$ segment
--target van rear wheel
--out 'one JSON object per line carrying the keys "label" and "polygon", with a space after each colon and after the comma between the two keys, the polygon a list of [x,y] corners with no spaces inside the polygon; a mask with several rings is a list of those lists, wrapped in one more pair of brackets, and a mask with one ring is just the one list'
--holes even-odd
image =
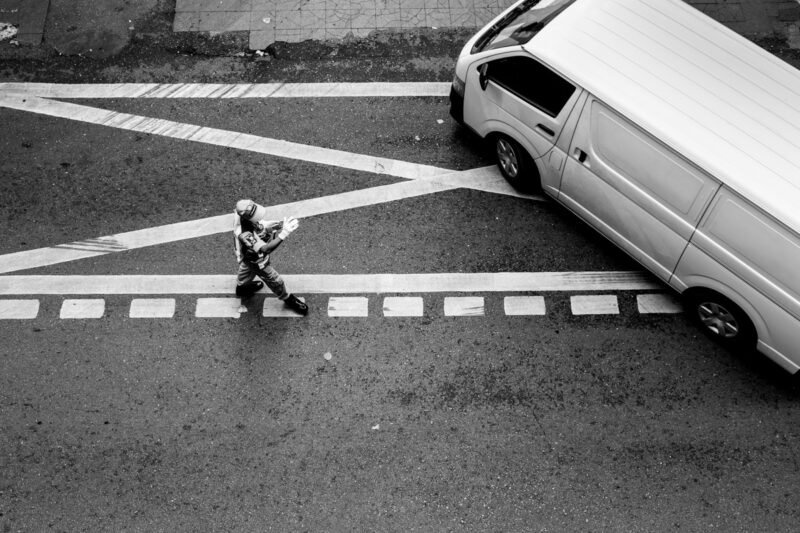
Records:
{"label": "van rear wheel", "polygon": [[757,337],[755,329],[750,319],[742,309],[725,296],[710,290],[691,290],[685,296],[686,309],[690,319],[704,331],[708,336],[727,349],[738,352],[748,352],[755,349]]}
{"label": "van rear wheel", "polygon": [[498,167],[505,179],[518,191],[528,193],[541,191],[540,177],[536,166],[529,154],[520,144],[505,135],[497,134],[494,138],[495,153]]}

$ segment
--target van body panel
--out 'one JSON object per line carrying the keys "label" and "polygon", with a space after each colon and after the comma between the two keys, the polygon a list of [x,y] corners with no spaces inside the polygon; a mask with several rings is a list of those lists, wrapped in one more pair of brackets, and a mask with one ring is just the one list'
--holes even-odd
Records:
{"label": "van body panel", "polygon": [[590,96],[579,121],[569,151],[558,199],[585,218],[588,222],[665,281],[669,279],[703,212],[719,186],[718,182],[695,167],[651,136],[616,113],[601,102]]}
{"label": "van body panel", "polygon": [[797,351],[800,346],[800,325],[795,317],[762,292],[761,287],[753,286],[713,257],[690,242],[676,270],[674,277],[682,284],[688,287],[697,287],[710,289],[726,296],[740,307],[752,321],[758,336],[759,350],[787,370],[793,373],[800,370],[800,358]]}
{"label": "van body panel", "polygon": [[680,0],[579,0],[565,10],[524,46],[525,50],[682,155],[709,174],[723,179],[728,186],[780,220],[796,232],[800,232],[800,140],[800,71],[784,62]]}

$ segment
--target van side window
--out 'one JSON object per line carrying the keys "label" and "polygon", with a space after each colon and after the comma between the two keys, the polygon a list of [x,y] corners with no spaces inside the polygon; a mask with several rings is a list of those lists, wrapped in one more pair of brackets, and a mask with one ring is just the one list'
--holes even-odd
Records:
{"label": "van side window", "polygon": [[500,59],[492,62],[487,65],[486,75],[490,80],[543,111],[552,117],[556,117],[575,91],[575,87],[560,76],[532,58],[518,56]]}

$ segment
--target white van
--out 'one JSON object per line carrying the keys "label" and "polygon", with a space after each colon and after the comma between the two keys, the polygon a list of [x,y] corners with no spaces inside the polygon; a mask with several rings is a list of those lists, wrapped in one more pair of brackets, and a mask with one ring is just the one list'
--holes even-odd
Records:
{"label": "white van", "polygon": [[523,0],[513,5],[469,40],[458,59],[450,96],[452,117],[494,144],[500,170],[518,189],[539,189],[572,211],[684,296],[689,316],[714,338],[731,348],[757,348],[791,373],[800,369],[800,72],[680,0]]}

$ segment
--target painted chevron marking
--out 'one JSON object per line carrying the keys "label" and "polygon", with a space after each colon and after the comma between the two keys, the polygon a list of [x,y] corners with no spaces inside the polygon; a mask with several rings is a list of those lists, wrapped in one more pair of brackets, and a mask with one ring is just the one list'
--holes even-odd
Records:
{"label": "painted chevron marking", "polygon": [[[343,294],[456,292],[513,292],[663,290],[665,286],[645,272],[610,271],[606,272],[540,272],[518,273],[457,273],[321,275],[282,274],[288,286],[296,293]],[[8,275],[0,277],[0,296],[27,295],[89,295],[120,294],[141,295],[194,294],[233,294],[235,286],[235,275]]]}

